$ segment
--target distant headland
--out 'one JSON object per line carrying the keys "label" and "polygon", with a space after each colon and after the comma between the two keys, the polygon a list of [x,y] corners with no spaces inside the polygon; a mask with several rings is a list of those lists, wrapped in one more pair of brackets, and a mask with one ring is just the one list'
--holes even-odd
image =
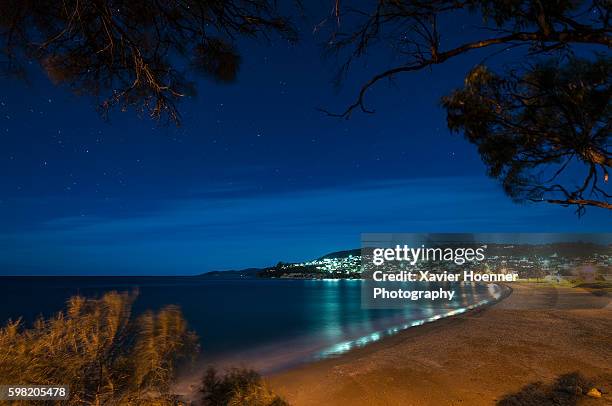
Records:
{"label": "distant headland", "polygon": [[[610,269],[612,265],[612,246],[585,242],[564,242],[562,243],[538,244],[486,244],[486,260],[484,264],[488,271],[512,269],[517,272],[522,279],[573,279],[594,280],[610,278]],[[279,262],[273,266],[258,268],[248,268],[240,270],[212,271],[198,275],[199,277],[214,278],[268,278],[303,279],[361,279],[363,259],[370,255],[372,248],[358,248],[329,253],[313,260],[302,262]],[[432,264],[423,264],[433,272],[449,270],[437,263],[431,270]],[[478,273],[478,267],[473,265],[467,265]],[[582,275],[585,271],[588,275]]]}

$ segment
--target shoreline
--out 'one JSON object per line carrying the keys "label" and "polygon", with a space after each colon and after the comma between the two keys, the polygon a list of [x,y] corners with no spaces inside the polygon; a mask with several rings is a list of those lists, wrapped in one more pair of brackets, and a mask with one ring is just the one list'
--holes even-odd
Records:
{"label": "shoreline", "polygon": [[523,386],[539,381],[550,382],[565,373],[578,372],[598,382],[612,382],[612,351],[608,347],[608,332],[612,330],[612,313],[609,307],[609,298],[594,295],[583,289],[550,286],[543,284],[516,283],[505,297],[491,304],[403,331],[334,358],[325,359],[283,372],[267,376],[270,386],[293,405],[322,404],[412,404],[416,405],[441,404],[492,404],[510,394],[520,391]]}
{"label": "shoreline", "polygon": [[[444,314],[438,314],[425,319],[414,320],[408,323],[390,327],[383,331],[375,331],[366,336],[353,340],[347,342],[339,343],[327,350],[319,352],[318,358],[313,361],[304,361],[302,365],[318,362],[332,358],[337,358],[356,350],[373,344],[380,341],[384,341],[396,335],[401,334],[407,330],[419,328],[432,323],[438,323],[446,319],[457,317],[463,314],[480,310],[483,310],[488,307],[493,306],[502,301],[511,295],[513,290],[508,284],[498,283],[496,285],[500,287],[501,294],[499,298],[484,300],[474,303],[463,308],[452,310]],[[351,346],[347,349],[342,349],[334,352],[333,347]],[[374,335],[381,336],[374,339],[367,339]],[[280,371],[269,375],[275,375],[286,371]]]}
{"label": "shoreline", "polygon": [[[176,391],[187,401],[192,400],[203,371],[210,365],[222,371],[236,367],[254,369],[266,377],[276,376],[315,364],[338,359],[359,350],[380,344],[384,345],[397,336],[409,330],[421,329],[428,325],[437,324],[449,319],[468,313],[476,312],[495,305],[512,294],[512,289],[508,284],[500,283],[495,283],[499,290],[499,297],[494,297],[475,302],[465,307],[453,309],[445,313],[439,313],[427,318],[415,320],[406,320],[398,324],[392,325],[381,330],[374,330],[363,336],[337,343],[333,345],[319,348],[314,351],[305,349],[299,358],[295,358],[295,354],[291,354],[290,362],[286,360],[287,356],[282,353],[279,353],[276,346],[263,347],[230,356],[222,356],[212,361],[209,360],[198,362],[198,366],[190,368],[182,373],[175,385]],[[261,357],[262,352],[267,353],[266,357]],[[267,361],[270,357],[273,361]],[[277,365],[280,359],[281,365]]]}

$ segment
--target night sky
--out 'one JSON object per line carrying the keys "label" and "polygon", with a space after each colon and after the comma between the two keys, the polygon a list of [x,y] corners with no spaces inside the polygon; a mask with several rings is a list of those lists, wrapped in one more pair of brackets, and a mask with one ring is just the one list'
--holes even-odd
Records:
{"label": "night sky", "polygon": [[[395,62],[383,51],[372,54],[367,64],[359,61],[341,89],[333,87],[334,59],[321,59],[321,35],[312,34],[313,20],[299,20],[301,40],[296,46],[277,38],[267,41],[241,40],[238,45],[244,61],[236,84],[226,85],[200,79],[197,97],[181,102],[182,127],[161,126],[147,118],[113,110],[107,122],[95,112],[95,101],[52,85],[34,65],[27,82],[1,79],[0,111],[0,274],[193,274],[211,270],[239,268],[310,259],[332,251],[359,247],[361,232],[585,232],[609,230],[610,212],[592,208],[580,219],[571,209],[543,204],[517,205],[504,195],[498,183],[485,175],[485,169],[474,147],[447,129],[438,98],[461,84],[466,71],[485,55],[473,54],[423,72],[401,76],[391,85],[381,84],[368,93],[368,105],[376,109],[376,115],[354,114],[349,120],[330,118],[316,110],[320,107],[340,111],[353,99],[357,85],[379,68]],[[468,37],[471,20],[467,17],[447,25],[447,37],[460,41]]]}

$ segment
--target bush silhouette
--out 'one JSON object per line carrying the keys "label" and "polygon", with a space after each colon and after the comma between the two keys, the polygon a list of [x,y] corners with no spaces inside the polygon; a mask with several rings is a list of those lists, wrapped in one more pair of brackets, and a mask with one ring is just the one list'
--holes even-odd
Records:
{"label": "bush silhouette", "polygon": [[31,328],[26,328],[21,320],[11,321],[0,330],[0,384],[23,385],[29,384],[50,385],[70,385],[70,399],[62,404],[125,405],[169,405],[177,403],[177,397],[170,391],[177,363],[197,350],[197,336],[189,330],[179,308],[174,306],[168,306],[155,313],[147,312],[136,318],[132,317],[132,306],[137,294],[110,292],[97,299],[74,296],[69,299],[66,310],[48,319],[39,318]]}
{"label": "bush silhouette", "polygon": [[232,369],[221,377],[214,368],[209,368],[204,375],[200,391],[202,395],[201,402],[202,406],[286,406],[289,404],[270,390],[257,372],[249,369]]}

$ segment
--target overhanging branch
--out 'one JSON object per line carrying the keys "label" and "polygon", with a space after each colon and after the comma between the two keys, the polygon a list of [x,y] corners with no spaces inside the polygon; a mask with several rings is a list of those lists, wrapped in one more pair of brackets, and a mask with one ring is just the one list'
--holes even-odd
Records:
{"label": "overhanging branch", "polygon": [[360,108],[363,113],[374,113],[374,110],[370,110],[365,107],[365,94],[370,88],[382,79],[389,78],[399,73],[423,70],[427,67],[443,63],[452,58],[476,49],[481,49],[501,44],[507,44],[517,42],[524,43],[519,45],[530,45],[534,43],[544,44],[549,43],[563,44],[572,43],[580,43],[602,45],[612,48],[612,39],[610,35],[610,30],[592,30],[586,31],[566,30],[545,35],[541,32],[519,32],[500,37],[477,41],[468,43],[444,52],[437,52],[428,58],[423,58],[417,63],[399,66],[380,73],[374,76],[361,87],[356,101],[350,105],[341,113],[333,113],[323,109],[319,109],[330,116],[348,118],[356,108]]}

